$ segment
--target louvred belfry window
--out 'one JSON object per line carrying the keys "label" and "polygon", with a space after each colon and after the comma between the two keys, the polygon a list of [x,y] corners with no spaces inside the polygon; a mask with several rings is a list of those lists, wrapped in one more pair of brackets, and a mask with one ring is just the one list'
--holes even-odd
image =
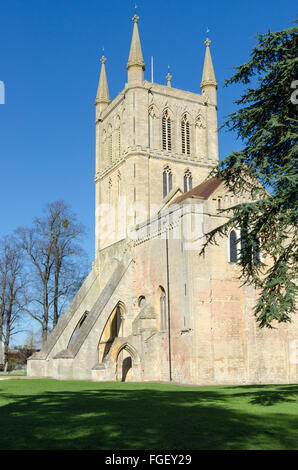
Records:
{"label": "louvred belfry window", "polygon": [[167,109],[163,114],[162,119],[162,146],[163,150],[171,150],[172,146],[172,140],[171,131],[172,133],[171,126],[171,120],[169,116]]}
{"label": "louvred belfry window", "polygon": [[181,137],[182,149],[182,153],[190,155],[190,126],[189,121],[186,114],[185,114],[182,119],[181,124]]}

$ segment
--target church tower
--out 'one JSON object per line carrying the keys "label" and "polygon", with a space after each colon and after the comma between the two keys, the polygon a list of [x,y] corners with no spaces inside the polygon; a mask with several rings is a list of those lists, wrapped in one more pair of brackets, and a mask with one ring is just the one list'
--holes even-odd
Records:
{"label": "church tower", "polygon": [[[207,37],[201,85],[201,94],[175,89],[175,81],[169,72],[162,85],[146,81],[144,75],[145,67],[138,27],[138,17],[135,13],[130,50],[127,63],[127,82],[119,95],[110,101],[105,56],[101,58],[100,77],[95,101],[96,119],[96,254],[92,269],[40,351],[29,358],[27,376],[103,381],[167,382],[201,385],[239,385],[281,383],[298,383],[297,355],[298,321],[267,331],[256,331],[253,308],[259,296],[254,286],[245,284],[239,277],[241,235],[236,228],[209,246],[204,255],[200,256],[204,236],[229,220],[225,209],[252,200],[250,193],[232,194],[220,178],[209,178],[210,170],[218,163],[217,122],[217,86],[210,50],[210,41]],[[263,261],[270,266],[271,260],[266,257]]]}
{"label": "church tower", "polygon": [[211,169],[218,161],[216,81],[210,51],[210,39],[205,39],[206,48],[201,87],[201,94],[175,89],[171,83],[172,76],[168,73],[165,84],[152,83],[144,79],[145,64],[143,58],[138,26],[139,17],[135,14],[133,18],[133,31],[127,66],[127,82],[123,90],[110,102],[105,65],[106,57],[101,58],[101,71],[95,104],[96,110],[96,244],[95,249],[97,258],[98,251],[128,236],[134,226],[150,218],[177,195],[188,191],[205,180]]}

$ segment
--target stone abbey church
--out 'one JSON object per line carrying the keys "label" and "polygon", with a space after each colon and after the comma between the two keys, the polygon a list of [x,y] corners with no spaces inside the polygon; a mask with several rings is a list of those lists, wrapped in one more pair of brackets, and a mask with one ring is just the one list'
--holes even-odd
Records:
{"label": "stone abbey church", "polygon": [[252,312],[256,296],[253,286],[243,286],[238,279],[240,268],[237,261],[239,233],[234,229],[226,239],[220,237],[218,245],[209,246],[204,256],[200,254],[205,234],[227,220],[220,210],[247,199],[245,194],[236,197],[229,193],[220,180],[207,177],[218,160],[217,113],[217,85],[210,52],[210,41],[207,37],[200,94],[172,88],[170,73],[164,85],[144,80],[144,64],[138,28],[138,18],[136,14],[133,19],[133,31],[127,67],[128,77],[123,90],[111,101],[109,96],[105,57],[101,57],[101,69],[95,105],[96,113],[96,169],[95,258],[89,275],[41,350],[28,360],[28,376],[45,376],[61,379],[84,379],[96,381],[162,381],[189,384],[227,384],[296,383],[298,378],[298,323],[282,324],[271,330],[258,328]]}

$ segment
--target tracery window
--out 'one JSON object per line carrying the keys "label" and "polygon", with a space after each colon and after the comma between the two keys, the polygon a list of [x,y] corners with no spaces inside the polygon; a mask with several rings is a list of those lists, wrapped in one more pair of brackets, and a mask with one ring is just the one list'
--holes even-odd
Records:
{"label": "tracery window", "polygon": [[189,121],[186,114],[184,114],[184,115],[181,122],[181,135],[182,153],[185,154],[190,154],[190,126]]}
{"label": "tracery window", "polygon": [[163,175],[163,197],[165,198],[170,191],[172,190],[172,174],[171,170],[168,165],[167,167],[164,168]]}
{"label": "tracery window", "polygon": [[192,175],[190,171],[191,170],[186,170],[185,174],[184,175],[184,191],[185,193],[191,190],[192,188]]}
{"label": "tracery window", "polygon": [[172,131],[171,120],[167,109],[163,114],[162,119],[162,149],[165,150],[171,150],[172,148]]}

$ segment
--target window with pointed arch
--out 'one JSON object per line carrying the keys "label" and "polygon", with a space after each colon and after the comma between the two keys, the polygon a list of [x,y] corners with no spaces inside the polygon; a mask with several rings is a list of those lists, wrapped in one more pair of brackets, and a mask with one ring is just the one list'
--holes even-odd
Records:
{"label": "window with pointed arch", "polygon": [[160,286],[159,288],[159,292],[160,312],[160,330],[166,330],[167,328],[167,313],[166,298],[166,294],[164,288]]}
{"label": "window with pointed arch", "polygon": [[120,171],[118,171],[117,176],[117,192],[119,198],[121,194],[121,175]]}
{"label": "window with pointed arch", "polygon": [[108,163],[107,162],[107,152],[106,143],[107,135],[106,130],[103,130],[102,137],[102,149],[103,157],[104,167],[106,167]]}
{"label": "window with pointed arch", "polygon": [[184,114],[182,118],[181,125],[181,139],[182,149],[182,153],[185,154],[189,155],[190,153],[190,127],[189,120],[187,116],[187,114]]}
{"label": "window with pointed arch", "polygon": [[171,150],[172,148],[172,131],[171,118],[170,118],[168,110],[167,110],[163,113],[162,118],[162,149],[165,150]]}
{"label": "window with pointed arch", "polygon": [[154,120],[156,116],[153,106],[149,110],[148,130],[149,134],[149,147],[152,148],[154,147]]}
{"label": "window with pointed arch", "polygon": [[111,178],[109,178],[108,183],[108,204],[110,205],[112,202],[112,182]]}
{"label": "window with pointed arch", "polygon": [[250,239],[250,244],[248,241],[248,231],[246,228],[242,228],[241,231],[241,257],[240,261],[243,263],[251,263],[255,265],[256,265],[260,264],[261,260],[260,251],[260,244],[259,240],[256,236],[251,239],[251,236]]}
{"label": "window with pointed arch", "polygon": [[167,195],[172,189],[172,173],[170,168],[168,167],[170,166],[166,166],[164,169],[163,174],[163,197],[165,198]]}
{"label": "window with pointed arch", "polygon": [[206,125],[204,120],[201,115],[196,119],[195,128],[195,140],[196,154],[199,155],[203,155],[206,150]]}
{"label": "window with pointed arch", "polygon": [[230,232],[229,239],[229,262],[232,263],[237,263],[237,235],[235,230],[233,230]]}
{"label": "window with pointed arch", "polygon": [[113,126],[109,125],[107,135],[107,156],[108,164],[112,164],[113,147],[112,144],[112,127]]}
{"label": "window with pointed arch", "polygon": [[121,154],[121,124],[119,116],[118,116],[116,120],[115,127],[115,154],[116,158],[120,158]]}
{"label": "window with pointed arch", "polygon": [[191,190],[192,188],[192,175],[190,171],[191,170],[186,170],[184,176],[184,191],[185,193]]}
{"label": "window with pointed arch", "polygon": [[260,244],[258,238],[254,237],[252,241],[248,244],[248,233],[247,229],[243,228],[240,231],[240,238],[238,241],[237,238],[238,238],[236,230],[231,230],[229,237],[229,262],[234,263],[252,263],[258,265],[261,261],[260,248]]}

